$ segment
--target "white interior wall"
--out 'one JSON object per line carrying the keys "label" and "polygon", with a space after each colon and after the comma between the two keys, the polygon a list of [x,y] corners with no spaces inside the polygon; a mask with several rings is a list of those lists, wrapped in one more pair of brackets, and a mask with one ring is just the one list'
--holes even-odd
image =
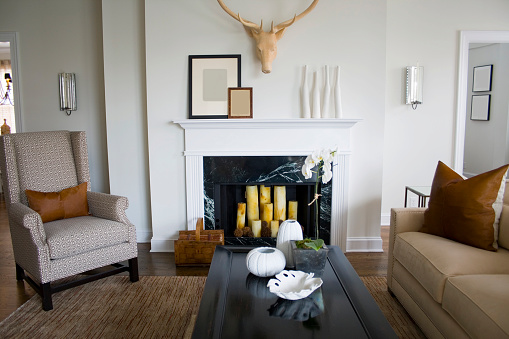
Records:
{"label": "white interior wall", "polygon": [[[344,116],[365,119],[352,130],[354,140],[350,186],[349,237],[380,237],[379,230],[384,112],[385,56],[385,2],[366,0],[353,2],[320,2],[312,12],[289,28],[278,44],[278,55],[273,65],[273,73],[266,75],[261,73],[259,62],[254,54],[253,44],[241,25],[225,13],[215,1],[171,2],[160,0],[146,0],[147,98],[153,237],[152,248],[169,249],[172,245],[171,239],[175,239],[186,224],[183,145],[183,131],[170,121],[187,118],[187,56],[191,54],[242,54],[242,86],[254,87],[254,118],[300,118],[299,89],[303,64],[316,69],[325,65],[341,65]],[[267,24],[273,17],[276,22],[285,20],[306,8],[309,1],[264,1],[254,6],[252,2],[232,0],[225,3],[235,12],[239,12],[249,20],[257,22],[262,17]],[[297,138],[320,138],[320,135],[298,135]]]}
{"label": "white interior wall", "polygon": [[[506,163],[508,130],[509,88],[509,44],[494,44],[469,50],[469,62],[468,89],[465,134],[464,175],[469,177],[500,167]],[[493,64],[492,85],[492,90],[485,92],[472,92],[473,67]],[[489,121],[474,121],[470,119],[472,94],[477,95],[491,94]]]}
{"label": "white interior wall", "polygon": [[[385,112],[385,137],[383,167],[382,223],[387,224],[391,207],[403,207],[405,185],[430,186],[439,159],[451,167],[454,154],[454,140],[457,81],[459,34],[460,30],[509,30],[509,2],[502,0],[489,0],[480,2],[472,0],[425,1],[387,0],[387,81],[386,86],[387,92]],[[417,61],[424,67],[424,86],[423,103],[414,111],[411,107],[404,104],[404,67],[411,65],[415,65]]]}
{"label": "white interior wall", "polygon": [[[2,13],[6,13],[0,21],[0,31],[18,32],[20,78],[20,91],[23,110],[23,131],[66,130],[86,130],[87,137],[92,185],[94,191],[109,192],[108,181],[106,135],[104,107],[104,87],[102,53],[102,39],[101,6],[100,2],[84,0],[71,0],[67,1],[53,0],[46,1],[24,0],[22,1],[2,1]],[[62,72],[76,72],[77,90],[77,110],[69,116],[59,109],[58,74]]]}
{"label": "white interior wall", "polygon": [[105,0],[102,7],[104,51],[104,64],[106,117],[110,187],[110,193],[128,197],[130,205],[127,214],[131,222],[136,225],[138,242],[150,242],[152,235],[150,212],[150,206],[148,168],[148,155],[145,66],[144,4],[143,0]]}

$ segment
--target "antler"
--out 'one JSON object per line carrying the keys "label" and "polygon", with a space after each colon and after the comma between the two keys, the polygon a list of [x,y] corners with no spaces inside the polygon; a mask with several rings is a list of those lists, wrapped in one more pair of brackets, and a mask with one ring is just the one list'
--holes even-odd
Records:
{"label": "antler", "polygon": [[295,15],[293,19],[290,19],[281,23],[277,25],[273,28],[274,32],[276,32],[280,30],[288,27],[305,16],[315,8],[319,0],[314,0],[308,8],[300,14],[299,15]]}
{"label": "antler", "polygon": [[263,21],[262,20],[261,25],[258,25],[250,21],[244,19],[239,15],[241,14],[236,14],[232,11],[224,4],[222,0],[217,0],[219,4],[223,9],[223,10],[231,16],[236,20],[242,23],[245,27],[252,28],[258,31],[262,29],[263,25]]}

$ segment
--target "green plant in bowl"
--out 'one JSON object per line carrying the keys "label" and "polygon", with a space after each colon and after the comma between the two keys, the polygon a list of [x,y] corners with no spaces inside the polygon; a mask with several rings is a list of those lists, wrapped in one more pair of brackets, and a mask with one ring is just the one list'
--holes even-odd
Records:
{"label": "green plant in bowl", "polygon": [[315,251],[319,251],[323,246],[325,241],[321,239],[317,239],[313,240],[309,238],[307,238],[302,240],[296,241],[296,247],[300,249],[314,249]]}

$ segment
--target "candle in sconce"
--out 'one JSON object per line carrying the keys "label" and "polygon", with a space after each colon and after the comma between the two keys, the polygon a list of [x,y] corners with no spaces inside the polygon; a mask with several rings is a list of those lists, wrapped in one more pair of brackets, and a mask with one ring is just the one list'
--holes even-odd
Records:
{"label": "candle in sconce", "polygon": [[260,220],[265,221],[268,223],[273,220],[273,203],[263,204],[263,206],[262,219]]}
{"label": "candle in sconce", "polygon": [[251,226],[254,237],[261,237],[261,220],[252,220]]}
{"label": "candle in sconce", "polygon": [[282,220],[282,221],[286,220],[286,187],[284,186],[274,186],[274,220]]}
{"label": "candle in sconce", "polygon": [[259,219],[259,213],[258,192],[258,188],[255,184],[251,186],[246,186],[246,190],[247,210],[247,214],[248,226],[251,227],[252,220],[256,220]]}
{"label": "candle in sconce", "polygon": [[272,237],[277,237],[277,234],[279,230],[279,221],[275,220],[273,220],[270,222],[271,236]]}
{"label": "candle in sconce", "polygon": [[289,201],[288,204],[288,219],[291,220],[297,220],[297,219],[298,201]]}
{"label": "candle in sconce", "polygon": [[246,211],[246,203],[238,203],[237,214],[237,220],[236,227],[240,229],[244,228],[245,227]]}

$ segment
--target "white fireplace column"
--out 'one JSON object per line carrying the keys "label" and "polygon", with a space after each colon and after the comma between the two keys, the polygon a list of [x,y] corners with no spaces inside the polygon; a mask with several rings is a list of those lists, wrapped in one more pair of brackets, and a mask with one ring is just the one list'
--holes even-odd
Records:
{"label": "white fireplace column", "polygon": [[346,250],[348,203],[349,158],[352,152],[350,148],[351,142],[350,130],[360,119],[295,119],[285,120],[231,119],[200,119],[176,121],[185,131],[186,184],[187,226],[188,230],[194,230],[198,219],[204,216],[203,156],[306,156],[318,149],[338,147],[339,151],[335,154],[332,184],[331,229],[331,244],[340,246],[342,250]]}

